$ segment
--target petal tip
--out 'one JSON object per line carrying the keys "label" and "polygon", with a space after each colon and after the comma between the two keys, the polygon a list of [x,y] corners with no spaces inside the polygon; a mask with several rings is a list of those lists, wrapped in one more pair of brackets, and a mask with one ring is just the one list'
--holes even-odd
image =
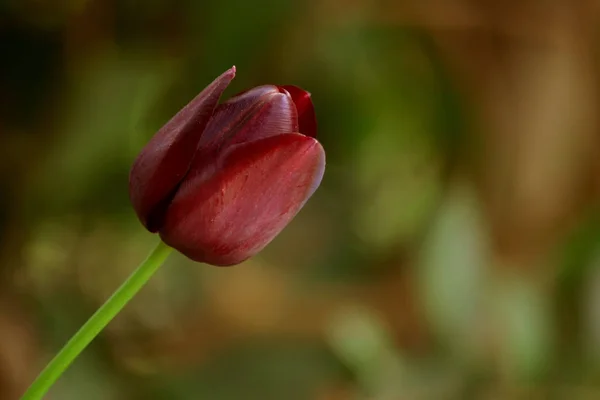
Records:
{"label": "petal tip", "polygon": [[228,69],[219,76],[215,81],[224,82],[226,82],[226,86],[227,85],[235,78],[236,74],[236,68],[237,67],[233,66],[232,67]]}

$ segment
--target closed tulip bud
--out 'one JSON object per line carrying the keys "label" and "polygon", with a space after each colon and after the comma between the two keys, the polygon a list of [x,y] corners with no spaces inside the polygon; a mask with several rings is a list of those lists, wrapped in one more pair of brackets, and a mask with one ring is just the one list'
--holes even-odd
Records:
{"label": "closed tulip bud", "polygon": [[316,119],[309,93],[295,86],[260,86],[241,93],[220,104],[218,100],[235,75],[234,66],[217,78],[161,128],[142,150],[131,168],[129,188],[131,202],[140,221],[150,232],[158,232],[164,242],[195,261],[221,266],[237,264],[256,254],[277,236],[299,211],[317,188],[323,176],[325,165],[325,152],[316,138]]}

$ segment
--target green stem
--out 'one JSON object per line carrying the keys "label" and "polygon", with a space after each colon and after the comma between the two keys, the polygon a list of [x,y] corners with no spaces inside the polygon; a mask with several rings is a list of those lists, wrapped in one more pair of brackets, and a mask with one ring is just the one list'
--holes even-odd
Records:
{"label": "green stem", "polygon": [[50,362],[32,384],[21,398],[21,400],[40,400],[74,360],[102,330],[124,307],[145,284],[163,263],[172,250],[172,249],[161,241],[151,253],[116,291],[89,319]]}

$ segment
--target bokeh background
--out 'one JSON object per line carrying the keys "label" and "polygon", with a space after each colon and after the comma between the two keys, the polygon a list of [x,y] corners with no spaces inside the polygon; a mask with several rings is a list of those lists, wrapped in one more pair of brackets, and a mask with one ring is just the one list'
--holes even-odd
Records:
{"label": "bokeh background", "polygon": [[138,151],[165,121],[226,68],[236,64],[239,74],[225,96],[264,83],[297,84],[312,92],[329,167],[321,187],[291,225],[259,256],[234,268],[213,268],[173,255],[146,287],[77,360],[47,397],[58,400],[210,400],[599,399],[600,395],[600,3],[592,0],[519,1],[421,0],[232,0],[228,1],[112,0],[5,0],[0,3],[0,400],[17,399],[47,361],[152,249],[158,238],[143,230],[129,205],[127,191],[128,170]]}

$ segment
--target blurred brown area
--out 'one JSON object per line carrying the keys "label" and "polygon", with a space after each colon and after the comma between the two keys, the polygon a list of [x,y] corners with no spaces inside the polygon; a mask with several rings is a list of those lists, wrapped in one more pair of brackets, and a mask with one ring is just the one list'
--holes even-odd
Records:
{"label": "blurred brown area", "polygon": [[0,379],[0,399],[17,399],[41,368],[146,255],[158,239],[144,231],[129,206],[127,195],[128,169],[137,152],[162,124],[219,73],[235,64],[239,72],[228,94],[263,83],[297,84],[312,92],[328,162],[324,183],[294,222],[259,256],[235,268],[212,268],[175,255],[66,373],[48,397],[55,399],[546,399],[594,399],[600,397],[600,213],[599,37],[600,3],[593,1],[418,1],[314,0],[303,2],[265,0],[217,2],[149,0],[61,0],[50,2],[25,0],[0,3]]}

